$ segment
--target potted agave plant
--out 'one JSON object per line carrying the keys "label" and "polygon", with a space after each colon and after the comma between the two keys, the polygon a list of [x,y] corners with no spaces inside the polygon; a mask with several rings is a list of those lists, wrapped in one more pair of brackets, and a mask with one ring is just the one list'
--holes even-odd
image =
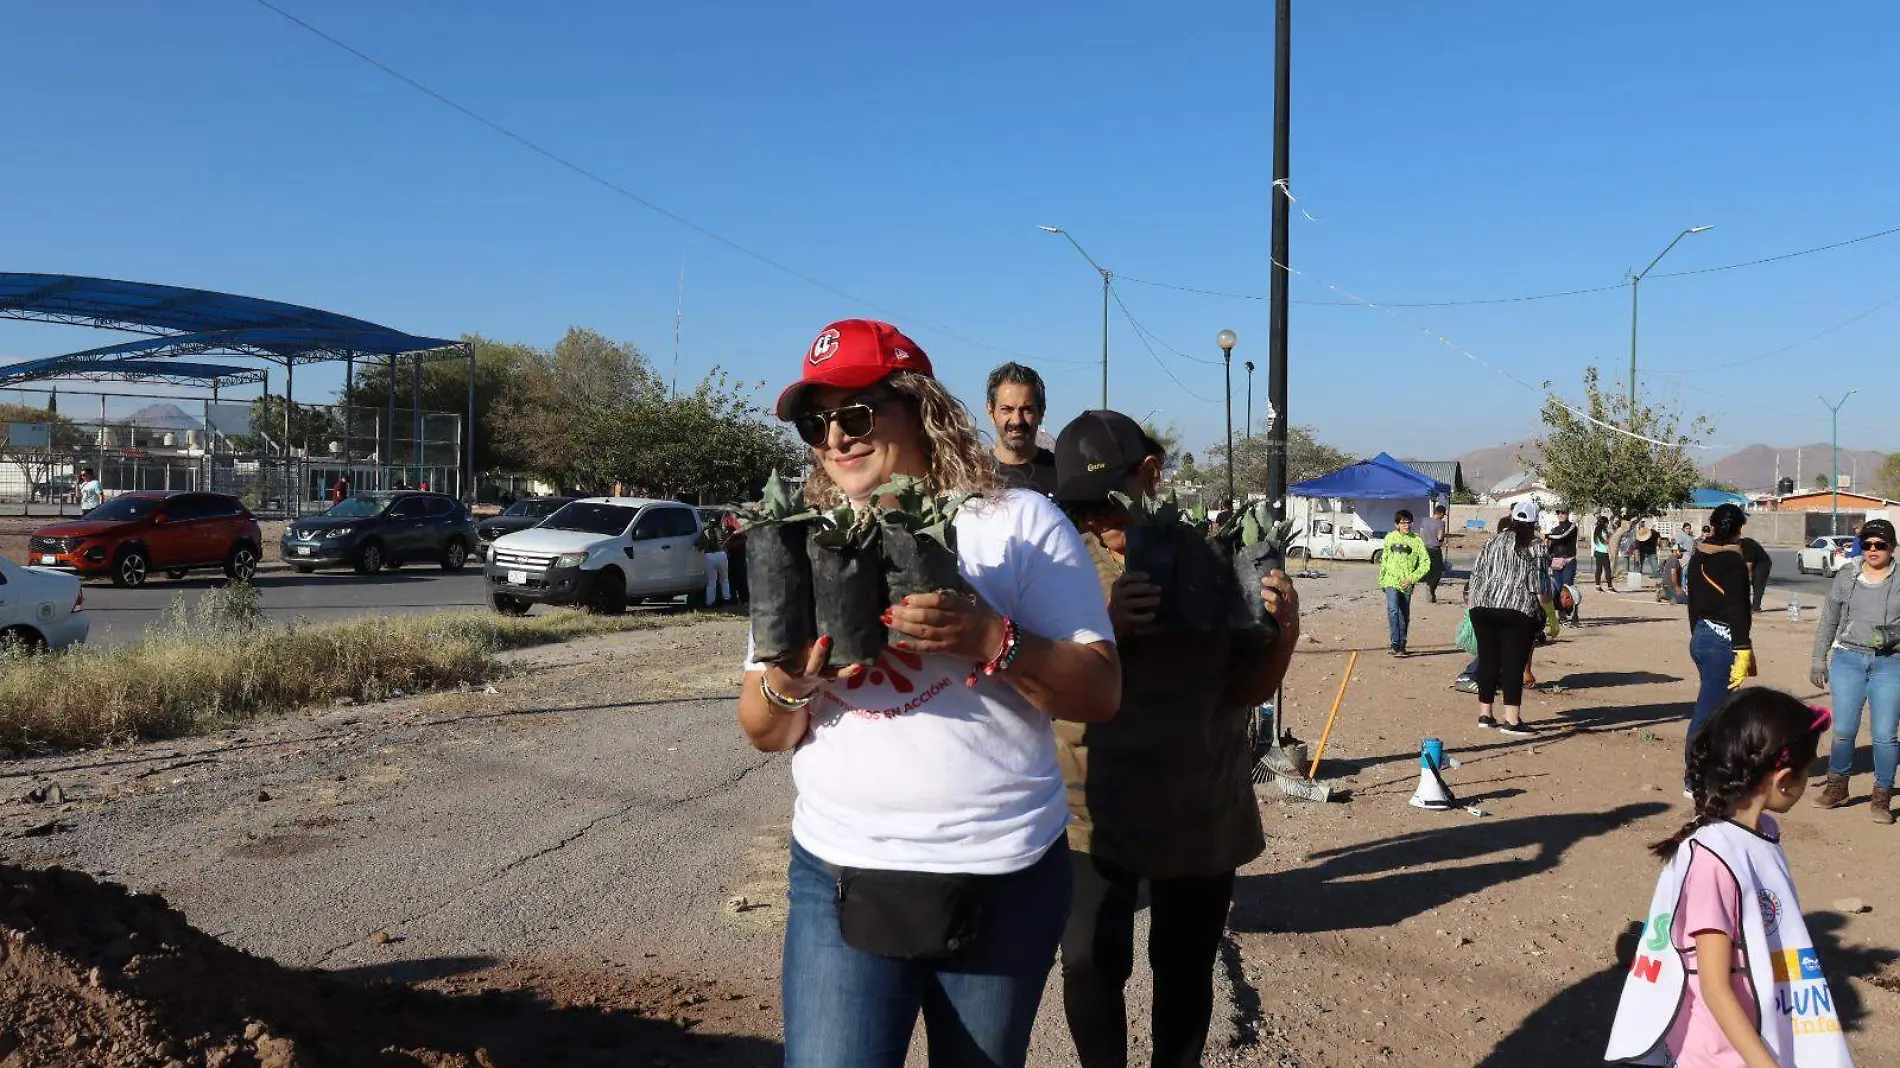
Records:
{"label": "potted agave plant", "polygon": [[[969,494],[931,495],[922,480],[906,475],[897,475],[877,492],[878,499],[892,503],[878,509],[879,538],[885,587],[884,603],[892,605],[913,594],[966,588],[958,568],[953,520]],[[906,635],[890,630],[888,640],[893,643],[904,640]]]}
{"label": "potted agave plant", "polygon": [[1223,543],[1231,553],[1233,577],[1239,591],[1233,624],[1237,629],[1266,630],[1270,639],[1278,635],[1278,623],[1267,610],[1260,594],[1262,580],[1271,572],[1284,567],[1286,549],[1294,526],[1290,520],[1274,521],[1269,503],[1260,501],[1243,508],[1216,532],[1214,540]]}
{"label": "potted agave plant", "polygon": [[1204,527],[1194,528],[1191,514],[1185,514],[1173,494],[1163,498],[1145,497],[1138,501],[1120,493],[1111,495],[1126,508],[1130,520],[1124,529],[1126,569],[1143,573],[1163,591],[1152,626],[1158,630],[1208,631],[1227,627],[1231,613],[1231,565],[1226,564],[1220,547],[1203,536]]}
{"label": "potted agave plant", "polygon": [[775,662],[799,653],[819,636],[814,614],[813,578],[808,546],[809,530],[821,517],[794,489],[785,485],[775,470],[765,484],[762,501],[745,512],[746,549],[751,602],[750,619],[755,658],[761,662]]}
{"label": "potted agave plant", "polygon": [[831,662],[832,666],[871,665],[885,648],[887,638],[880,618],[890,602],[885,599],[880,548],[880,526],[875,508],[859,509],[848,503],[820,514],[817,521],[809,527],[808,546],[817,632],[832,639]]}

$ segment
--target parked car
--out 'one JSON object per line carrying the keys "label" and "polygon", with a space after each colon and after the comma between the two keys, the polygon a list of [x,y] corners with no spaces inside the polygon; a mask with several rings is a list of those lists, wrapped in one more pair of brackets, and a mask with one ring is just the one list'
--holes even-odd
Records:
{"label": "parked car", "polygon": [[38,482],[33,485],[31,497],[32,503],[54,503],[72,500],[75,490],[75,483],[69,478],[60,477],[49,481]]}
{"label": "parked car", "polygon": [[157,570],[176,580],[193,570],[221,568],[228,579],[250,581],[261,557],[261,535],[257,521],[238,497],[215,493],[176,491],[168,492],[127,492],[114,497],[75,520],[63,520],[37,529],[28,540],[31,564],[71,571],[82,577],[109,577],[115,586],[140,587]]}
{"label": "parked car", "polygon": [[523,498],[512,503],[499,515],[480,522],[476,527],[477,541],[475,547],[476,558],[485,560],[490,544],[501,536],[532,527],[577,498],[559,496]]}
{"label": "parked car", "polygon": [[692,604],[704,599],[705,575],[704,555],[697,546],[700,522],[696,508],[676,502],[620,497],[599,497],[574,500],[533,528],[502,536],[492,544],[484,572],[491,607],[506,615],[523,615],[533,603],[579,605],[594,613],[617,614],[631,603],[686,595]]}
{"label": "parked car", "polygon": [[23,566],[0,556],[0,645],[31,652],[60,649],[85,641],[89,632],[89,619],[84,610],[84,597],[80,581],[76,576],[39,567]]}
{"label": "parked car", "polygon": [[1315,520],[1310,535],[1297,535],[1289,547],[1289,554],[1294,557],[1328,558],[1378,563],[1382,555],[1382,544],[1386,533],[1378,531],[1370,532],[1352,527],[1341,529],[1335,535],[1331,521]]}
{"label": "parked car", "polygon": [[466,505],[446,495],[419,491],[386,491],[365,493],[347,498],[320,515],[301,518],[287,525],[280,543],[282,557],[295,571],[307,574],[321,567],[348,566],[363,575],[413,562],[435,561],[448,573],[462,570],[476,542],[475,521]]}
{"label": "parked car", "polygon": [[1846,554],[1854,541],[1853,535],[1831,535],[1816,538],[1806,547],[1797,552],[1797,567],[1801,574],[1820,574],[1831,578],[1849,558]]}

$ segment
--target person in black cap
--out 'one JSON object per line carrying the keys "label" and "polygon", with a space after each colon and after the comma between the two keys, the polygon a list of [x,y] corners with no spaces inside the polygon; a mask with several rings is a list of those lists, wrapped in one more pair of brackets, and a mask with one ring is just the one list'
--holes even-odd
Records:
{"label": "person in black cap", "polygon": [[1271,696],[1284,676],[1299,634],[1297,593],[1284,573],[1275,571],[1257,592],[1280,623],[1281,634],[1270,642],[1260,632],[1166,633],[1150,627],[1165,591],[1143,574],[1126,571],[1123,553],[1128,513],[1113,492],[1135,500],[1158,494],[1164,449],[1131,418],[1112,411],[1088,411],[1068,425],[1056,440],[1057,502],[1069,512],[1098,571],[1122,660],[1121,709],[1109,723],[1085,724],[1057,719],[1055,729],[1072,817],[1068,832],[1074,875],[1074,901],[1062,943],[1064,1005],[1081,1068],[1126,1067],[1129,1055],[1124,988],[1133,968],[1135,913],[1140,882],[1148,881],[1152,923],[1148,949],[1154,980],[1152,1033],[1155,1065],[1199,1065],[1211,1017],[1213,966],[1232,897],[1235,870],[1263,851],[1262,830],[1251,781],[1253,754],[1247,730],[1254,706]]}

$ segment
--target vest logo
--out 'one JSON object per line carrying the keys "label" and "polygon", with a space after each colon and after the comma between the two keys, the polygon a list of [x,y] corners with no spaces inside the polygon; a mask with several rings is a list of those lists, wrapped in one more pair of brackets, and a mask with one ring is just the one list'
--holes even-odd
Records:
{"label": "vest logo", "polygon": [[1645,954],[1638,954],[1631,968],[1631,974],[1652,985],[1658,983],[1663,962],[1660,958],[1651,957]]}
{"label": "vest logo", "polygon": [[1776,934],[1781,916],[1782,906],[1777,895],[1772,890],[1762,889],[1758,891],[1758,902],[1763,921],[1765,934],[1772,937]]}
{"label": "vest logo", "polygon": [[1804,981],[1819,980],[1824,977],[1815,950],[1810,948],[1783,950],[1772,955],[1770,959],[1774,980],[1781,985],[1798,980]]}

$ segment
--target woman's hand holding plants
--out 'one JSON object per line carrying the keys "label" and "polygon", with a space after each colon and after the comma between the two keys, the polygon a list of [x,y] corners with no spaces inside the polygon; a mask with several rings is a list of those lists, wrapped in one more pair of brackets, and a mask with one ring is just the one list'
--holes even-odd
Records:
{"label": "woman's hand holding plants", "polygon": [[803,651],[765,668],[765,681],[774,693],[792,701],[802,701],[814,695],[824,682],[838,678],[850,678],[863,669],[855,665],[839,670],[828,666],[832,645],[830,637],[821,637],[804,647]]}
{"label": "woman's hand holding plants", "polygon": [[941,653],[982,665],[995,656],[1004,641],[1004,628],[1002,619],[973,593],[940,591],[909,595],[886,611],[883,621],[887,627],[908,636],[909,640],[894,644],[895,648],[918,653]]}

